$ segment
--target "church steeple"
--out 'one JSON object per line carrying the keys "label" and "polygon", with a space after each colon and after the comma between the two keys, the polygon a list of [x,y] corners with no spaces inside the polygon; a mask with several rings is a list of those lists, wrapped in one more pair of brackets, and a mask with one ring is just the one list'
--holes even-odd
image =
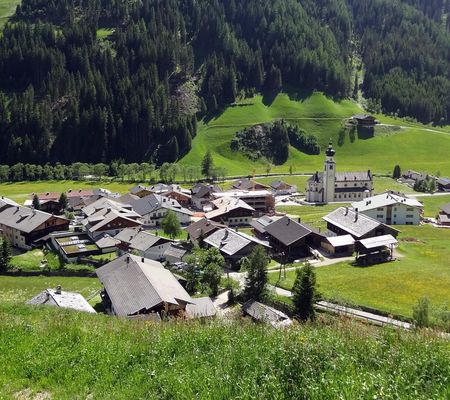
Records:
{"label": "church steeple", "polygon": [[335,150],[333,149],[332,140],[330,139],[329,145],[326,151],[326,156],[329,157],[333,157],[335,154]]}

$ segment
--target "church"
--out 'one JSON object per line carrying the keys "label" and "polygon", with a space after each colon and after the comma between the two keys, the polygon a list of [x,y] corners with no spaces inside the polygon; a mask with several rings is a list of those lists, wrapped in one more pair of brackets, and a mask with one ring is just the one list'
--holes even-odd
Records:
{"label": "church", "polygon": [[373,178],[369,169],[367,172],[336,172],[336,164],[334,160],[335,151],[330,140],[326,154],[326,158],[324,164],[324,169],[322,173],[316,172],[308,181],[308,186],[306,189],[306,201],[310,203],[316,203],[325,204],[331,202],[352,202],[361,200],[372,196],[373,192]]}

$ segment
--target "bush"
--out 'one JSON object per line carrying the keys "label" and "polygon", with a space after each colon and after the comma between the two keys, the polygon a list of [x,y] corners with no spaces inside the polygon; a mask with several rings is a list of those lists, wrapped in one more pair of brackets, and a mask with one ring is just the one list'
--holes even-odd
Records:
{"label": "bush", "polygon": [[429,302],[428,298],[424,296],[424,297],[420,298],[417,305],[413,308],[413,318],[415,323],[417,327],[425,327],[429,325]]}

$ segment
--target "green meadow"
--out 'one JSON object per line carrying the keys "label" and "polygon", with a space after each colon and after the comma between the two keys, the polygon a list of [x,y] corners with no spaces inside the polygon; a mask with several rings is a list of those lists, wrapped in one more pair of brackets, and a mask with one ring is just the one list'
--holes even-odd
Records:
{"label": "green meadow", "polygon": [[[450,239],[450,230],[439,229],[427,225],[415,227],[401,226],[399,238],[400,244],[398,250],[400,257],[394,262],[381,264],[363,268],[353,266],[351,262],[347,262],[316,268],[318,290],[327,298],[343,301],[351,304],[365,306],[407,317],[412,317],[412,309],[420,297],[427,296],[433,309],[434,319],[439,318],[437,314],[441,311],[447,310],[447,316],[450,304],[450,264],[448,260],[448,254]],[[271,282],[289,290],[291,289],[295,278],[295,271],[288,271],[286,279],[278,282],[278,274],[270,274]]]}
{"label": "green meadow", "polygon": [[446,195],[434,195],[423,197],[418,197],[417,199],[424,204],[424,216],[429,217],[436,217],[439,211],[440,206],[446,205],[446,204],[450,203],[450,194]]}
{"label": "green meadow", "polygon": [[449,393],[448,378],[450,371],[450,349],[447,341],[430,335],[416,334],[376,328],[352,322],[326,318],[314,325],[295,326],[287,330],[278,330],[240,320],[224,324],[219,321],[205,322],[194,321],[155,323],[79,313],[47,306],[34,307],[1,304],[0,309],[0,362],[2,366],[0,377],[0,398],[17,399],[96,399],[100,398],[123,399],[241,399],[328,399],[341,398],[364,399],[420,399],[446,398]]}
{"label": "green meadow", "polygon": [[[232,152],[230,148],[230,143],[236,132],[246,127],[282,118],[298,125],[308,133],[317,136],[323,149],[331,138],[335,144],[337,168],[342,171],[371,169],[374,173],[391,174],[394,166],[398,164],[404,169],[417,169],[434,173],[439,170],[443,175],[450,174],[450,165],[448,161],[448,152],[450,148],[450,133],[444,129],[434,129],[418,124],[408,124],[401,120],[385,117],[382,122],[399,126],[403,124],[411,126],[397,129],[380,128],[380,133],[371,138],[345,137],[339,141],[339,134],[344,119],[362,111],[358,105],[348,100],[335,101],[318,92],[296,100],[285,94],[280,94],[269,104],[265,104],[261,96],[243,100],[234,106],[228,108],[222,113],[210,121],[199,124],[198,134],[193,141],[193,149],[179,162],[184,165],[198,165],[208,149],[212,151],[215,164],[226,168],[229,175],[256,174],[265,174],[265,161],[252,162],[241,154]],[[310,156],[291,148],[288,161],[284,165],[272,167],[272,172],[288,172],[290,165],[295,172],[313,172],[322,168],[323,154]]]}

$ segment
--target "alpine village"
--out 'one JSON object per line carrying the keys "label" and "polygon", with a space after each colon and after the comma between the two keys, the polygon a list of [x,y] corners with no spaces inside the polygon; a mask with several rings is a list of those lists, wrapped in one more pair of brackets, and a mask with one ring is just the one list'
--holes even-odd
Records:
{"label": "alpine village", "polygon": [[0,398],[17,400],[96,399],[424,399],[450,399],[450,0],[0,0]]}

